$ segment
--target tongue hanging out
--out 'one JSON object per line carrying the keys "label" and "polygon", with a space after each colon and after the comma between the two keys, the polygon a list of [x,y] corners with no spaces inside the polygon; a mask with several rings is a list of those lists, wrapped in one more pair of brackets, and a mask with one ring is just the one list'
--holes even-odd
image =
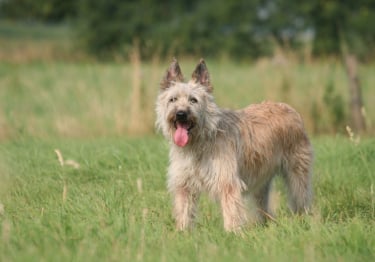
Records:
{"label": "tongue hanging out", "polygon": [[189,137],[188,133],[189,125],[186,123],[177,123],[176,126],[176,130],[174,136],[174,142],[177,146],[184,147],[188,143]]}

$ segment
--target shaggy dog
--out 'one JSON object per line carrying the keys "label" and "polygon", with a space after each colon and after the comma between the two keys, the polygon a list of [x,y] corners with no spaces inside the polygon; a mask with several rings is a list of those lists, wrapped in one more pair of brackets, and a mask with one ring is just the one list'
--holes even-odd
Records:
{"label": "shaggy dog", "polygon": [[266,102],[251,105],[243,109],[235,111],[220,108],[215,104],[212,94],[213,89],[207,67],[202,58],[193,73],[191,81],[185,82],[178,63],[174,58],[161,83],[161,88],[157,99],[156,110],[157,116],[156,125],[170,142],[170,163],[168,171],[168,188],[174,199],[174,214],[177,230],[184,230],[191,227],[196,216],[197,203],[201,193],[206,192],[221,203],[225,231],[237,231],[249,221],[248,199],[252,197],[257,206],[258,216],[261,221],[271,216],[269,208],[269,194],[272,180],[278,173],[283,177],[288,190],[289,201],[292,210],[297,213],[307,212],[312,198],[312,163],[313,157],[312,148],[305,131],[301,117],[293,108],[286,104]]}

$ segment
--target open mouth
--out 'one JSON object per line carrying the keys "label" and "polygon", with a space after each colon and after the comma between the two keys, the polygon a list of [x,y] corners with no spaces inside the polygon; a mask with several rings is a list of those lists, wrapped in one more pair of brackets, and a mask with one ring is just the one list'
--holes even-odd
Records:
{"label": "open mouth", "polygon": [[176,129],[174,135],[173,139],[175,144],[181,147],[183,147],[187,145],[189,141],[189,134],[194,125],[192,121],[183,121],[177,120],[173,122]]}
{"label": "open mouth", "polygon": [[176,120],[175,119],[174,124],[175,129],[178,129],[178,127],[181,127],[185,129],[189,132],[194,126],[194,125],[192,121],[182,121]]}

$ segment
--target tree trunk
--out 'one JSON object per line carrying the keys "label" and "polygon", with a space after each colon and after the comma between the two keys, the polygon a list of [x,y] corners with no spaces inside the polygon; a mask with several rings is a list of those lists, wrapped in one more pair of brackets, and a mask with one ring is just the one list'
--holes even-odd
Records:
{"label": "tree trunk", "polygon": [[353,130],[360,133],[366,130],[366,125],[364,117],[362,110],[363,110],[363,103],[360,83],[358,75],[358,64],[356,56],[348,54],[349,55],[345,55],[345,64],[347,73],[349,80],[349,86],[350,106],[351,122]]}

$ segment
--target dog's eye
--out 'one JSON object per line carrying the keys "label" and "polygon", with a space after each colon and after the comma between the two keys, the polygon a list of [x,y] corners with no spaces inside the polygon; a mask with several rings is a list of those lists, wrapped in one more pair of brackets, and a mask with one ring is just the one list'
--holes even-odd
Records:
{"label": "dog's eye", "polygon": [[172,97],[169,99],[169,103],[172,103],[177,101],[177,98],[176,97]]}
{"label": "dog's eye", "polygon": [[194,104],[198,102],[199,101],[195,98],[193,97],[189,99],[190,103]]}

